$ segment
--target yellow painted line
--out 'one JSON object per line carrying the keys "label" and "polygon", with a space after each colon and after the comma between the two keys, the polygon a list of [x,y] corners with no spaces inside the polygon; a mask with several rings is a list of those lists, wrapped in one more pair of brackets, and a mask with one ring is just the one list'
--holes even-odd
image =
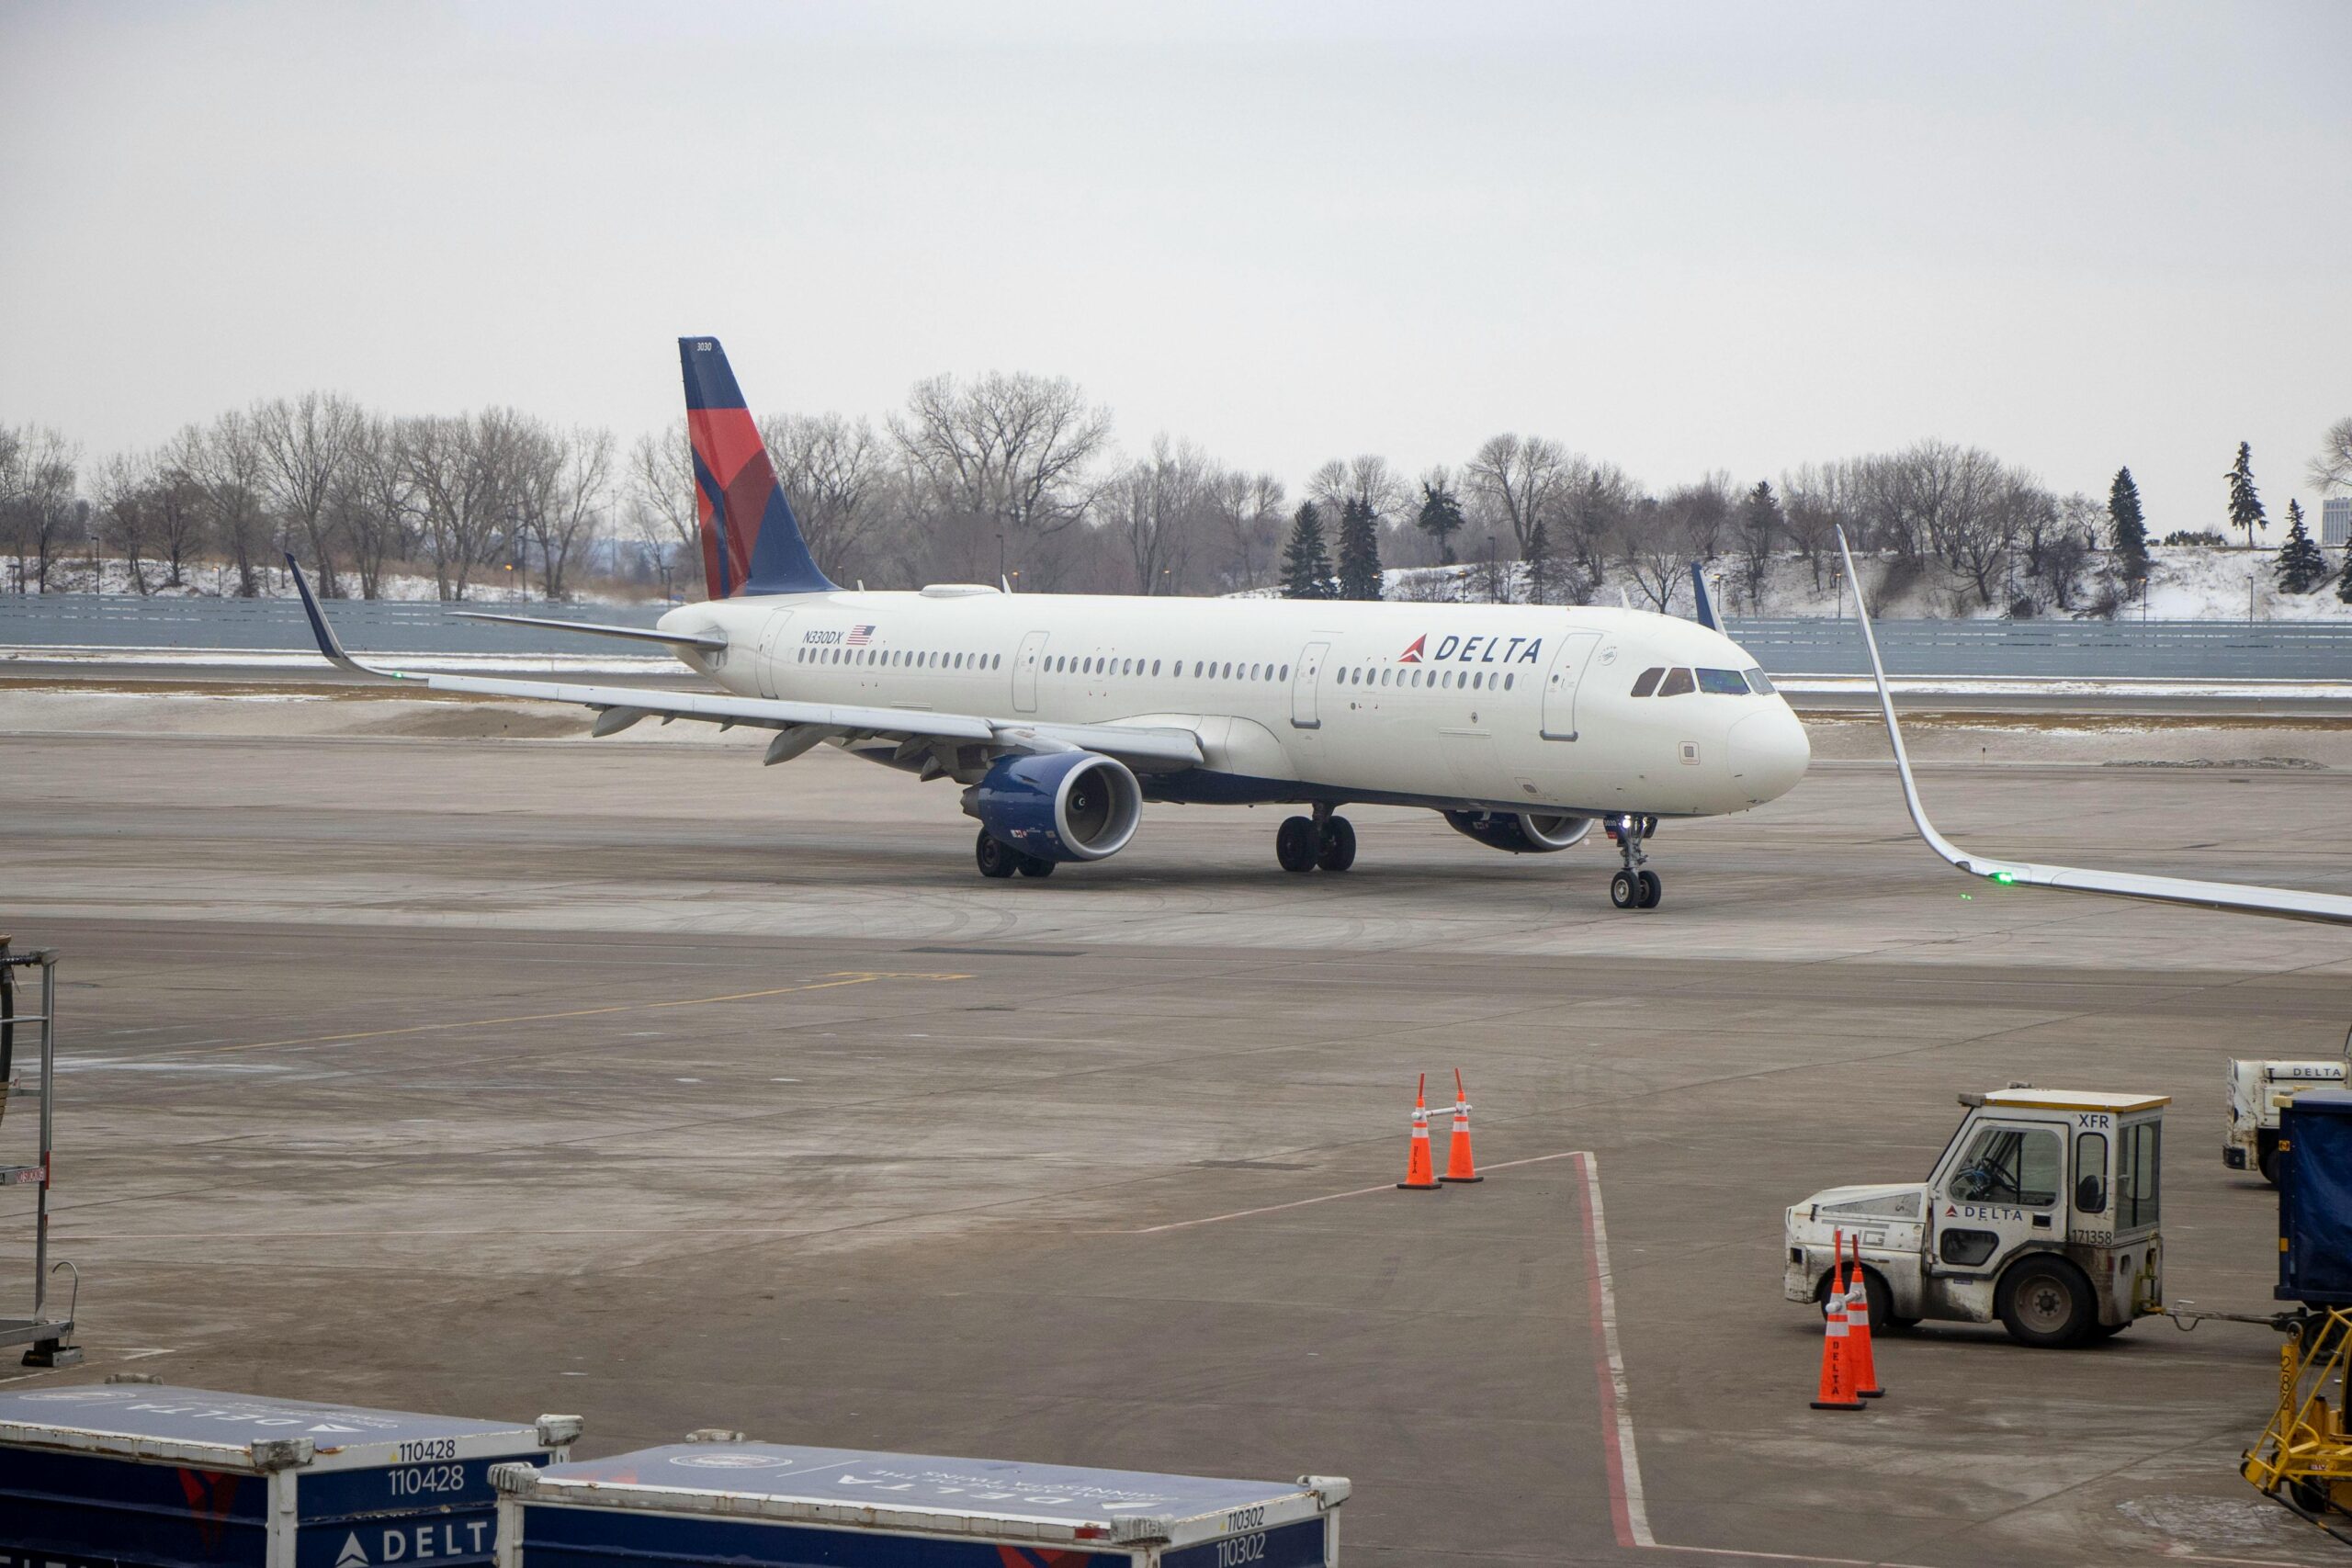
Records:
{"label": "yellow painted line", "polygon": [[306,1046],[531,1022],[560,1021],[764,998],[784,995],[870,984],[886,979],[955,981],[973,978],[967,974],[916,972],[836,972],[805,983],[764,989],[654,1002],[628,1003],[548,1012],[457,1021],[254,1043],[164,1052],[160,1055],[216,1054]]}

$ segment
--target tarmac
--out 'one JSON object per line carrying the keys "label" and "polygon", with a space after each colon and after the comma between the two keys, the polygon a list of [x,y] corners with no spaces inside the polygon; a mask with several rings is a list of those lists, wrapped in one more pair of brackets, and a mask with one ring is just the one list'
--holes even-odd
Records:
{"label": "tarmac", "polygon": [[[1820,1322],[1781,1298],[1781,1210],[1825,1185],[1923,1175],[1958,1119],[1957,1093],[2011,1082],[2167,1093],[2166,1294],[2210,1308],[2270,1311],[2276,1203],[2220,1159],[2225,1057],[2338,1053],[2352,1014],[2342,931],[1972,884],[1918,846],[1869,724],[1825,716],[1810,778],[1750,817],[1667,826],[1653,846],[1667,897],[1653,913],[1611,910],[1602,847],[1518,859],[1482,849],[1421,812],[1358,809],[1358,867],[1342,877],[1277,870],[1272,810],[1151,807],[1129,852],[1039,882],[980,880],[954,793],[823,751],[767,771],[756,738],[671,728],[589,743],[577,718],[513,703],[398,702],[254,682],[206,690],[19,682],[0,690],[0,930],[63,952],[57,1250],[78,1265],[87,1365],[35,1382],[147,1371],[181,1384],[499,1416],[580,1411],[595,1455],[719,1426],[783,1440],[1266,1478],[1347,1474],[1346,1563],[1796,1562],[2322,1563],[2341,1553],[2236,1478],[2275,1395],[2278,1338],[2260,1326],[2145,1323],[2097,1349],[2032,1353],[1989,1327],[1934,1326],[1880,1344],[1887,1398],[1859,1416],[1809,1411]],[[1962,843],[2009,855],[2352,891],[2341,723],[2034,712],[1927,718],[1913,738],[1938,825]],[[1396,1191],[1416,1075],[1443,1106],[1461,1068],[1487,1181],[1434,1194]],[[22,1274],[30,1235],[17,1194],[0,1194],[0,1262]],[[14,1149],[32,1122],[20,1101],[0,1130]]]}

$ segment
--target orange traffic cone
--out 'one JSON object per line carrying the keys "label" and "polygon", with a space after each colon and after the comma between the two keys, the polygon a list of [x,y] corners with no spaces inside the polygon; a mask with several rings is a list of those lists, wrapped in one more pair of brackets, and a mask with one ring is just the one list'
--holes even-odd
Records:
{"label": "orange traffic cone", "polygon": [[1421,1077],[1413,1113],[1407,1179],[1396,1185],[1401,1190],[1442,1190],[1433,1175],[1425,1099],[1425,1073]]}
{"label": "orange traffic cone", "polygon": [[1859,1399],[1883,1398],[1884,1391],[1876,1381],[1867,1290],[1860,1256],[1860,1236],[1858,1232],[1853,1241],[1853,1265],[1846,1292],[1849,1359],[1852,1372],[1853,1392]]}
{"label": "orange traffic cone", "polygon": [[1448,1168],[1442,1180],[1445,1182],[1465,1184],[1482,1181],[1484,1178],[1476,1173],[1474,1161],[1468,1112],[1471,1109],[1462,1084],[1460,1072],[1457,1067],[1454,1071],[1458,1096],[1453,1108]]}
{"label": "orange traffic cone", "polygon": [[1831,1289],[1825,1304],[1825,1337],[1817,1393],[1810,1407],[1818,1410],[1860,1410],[1865,1406],[1854,1394],[1851,1365],[1849,1357],[1849,1341],[1845,1306],[1843,1232],[1836,1234],[1837,1258]]}

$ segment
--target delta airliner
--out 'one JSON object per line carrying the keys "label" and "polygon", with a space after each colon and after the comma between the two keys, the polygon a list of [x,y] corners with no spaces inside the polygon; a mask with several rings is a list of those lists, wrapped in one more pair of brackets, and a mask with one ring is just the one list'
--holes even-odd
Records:
{"label": "delta airliner", "polygon": [[305,582],[300,590],[322,653],[346,669],[442,690],[553,700],[596,709],[593,733],[606,736],[650,716],[773,730],[764,760],[778,763],[822,744],[960,786],[984,876],[1046,876],[1060,863],[1104,860],[1132,841],[1147,802],[1298,805],[1276,832],[1276,860],[1286,872],[1346,872],[1355,858],[1355,834],[1339,807],[1352,802],[1427,807],[1481,845],[1515,853],[1564,852],[1601,826],[1619,853],[1611,898],[1619,908],[1657,908],[1662,889],[1644,847],[1660,819],[1737,813],[1782,796],[1803,777],[1810,758],[1804,728],[1759,668],[1716,628],[1621,608],[1016,594],[981,584],[939,584],[910,592],[850,592],[827,579],[810,555],[719,344],[703,337],[680,339],[708,599],[671,609],[651,630],[474,613],[476,616],[663,644],[718,690],[647,690],[400,671],[361,663],[344,652]]}

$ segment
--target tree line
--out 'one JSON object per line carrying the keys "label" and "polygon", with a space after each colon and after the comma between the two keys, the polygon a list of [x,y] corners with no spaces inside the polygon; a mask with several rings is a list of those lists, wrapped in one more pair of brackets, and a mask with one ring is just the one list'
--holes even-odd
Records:
{"label": "tree line", "polygon": [[[924,379],[881,422],[837,413],[767,415],[760,427],[817,558],[840,581],[886,586],[1003,578],[1023,591],[1191,593],[1263,590],[1306,597],[1380,597],[1385,567],[1453,566],[1405,590],[1455,597],[1466,572],[1494,596],[1577,604],[1609,588],[1666,609],[1692,558],[1713,562],[1733,609],[1763,609],[1775,561],[1800,561],[1817,592],[1833,569],[1836,529],[1888,561],[1879,597],[1904,593],[1937,565],[1958,589],[1952,607],[2111,614],[2147,577],[2145,521],[2128,468],[2103,500],[2055,491],[1984,450],[1939,441],[1739,480],[1720,471],[1659,491],[1552,438],[1508,432],[1487,440],[1465,461],[1407,475],[1375,454],[1324,463],[1295,496],[1276,475],[1226,465],[1190,441],[1159,434],[1138,453],[1117,447],[1111,412],[1065,378],[1003,372]],[[232,593],[262,594],[277,551],[290,548],[331,595],[379,596],[395,572],[428,577],[441,599],[466,599],[511,571],[546,599],[576,592],[584,570],[699,592],[693,465],[683,418],[623,447],[609,430],[561,427],[510,407],[451,415],[389,416],[334,392],[263,400],[187,426],[159,446],[86,462],[75,444],[46,426],[0,427],[0,547],[17,592],[48,592],[62,565],[85,549],[118,558],[136,592],[187,586],[198,563],[217,568]],[[2266,522],[2244,444],[2223,486],[2222,517],[2251,544]],[[2309,475],[2322,491],[2352,491],[2352,418],[2334,426]],[[2294,504],[2280,579],[2315,583],[2329,573]],[[2196,530],[2167,540],[2220,542],[2221,534]]]}

